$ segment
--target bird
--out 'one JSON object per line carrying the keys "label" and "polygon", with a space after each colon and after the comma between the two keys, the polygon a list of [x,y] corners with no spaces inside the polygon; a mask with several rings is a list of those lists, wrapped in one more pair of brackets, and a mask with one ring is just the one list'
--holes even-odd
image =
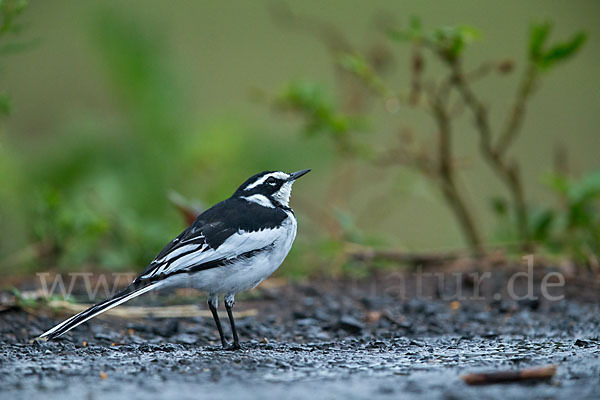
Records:
{"label": "bird", "polygon": [[[190,226],[164,247],[141,274],[134,279],[129,286],[111,297],[69,318],[40,335],[37,340],[50,340],[57,338],[90,319],[110,309],[150,291],[170,287],[192,287],[208,293],[208,305],[218,331],[223,348],[236,350],[241,348],[232,310],[237,293],[254,288],[281,265],[291,248],[297,233],[297,219],[289,204],[292,186],[296,180],[312,170],[304,169],[293,173],[278,171],[265,171],[252,176],[239,186],[232,196],[201,213]],[[217,311],[220,296],[222,296],[232,330],[233,344],[229,345],[224,335]]]}

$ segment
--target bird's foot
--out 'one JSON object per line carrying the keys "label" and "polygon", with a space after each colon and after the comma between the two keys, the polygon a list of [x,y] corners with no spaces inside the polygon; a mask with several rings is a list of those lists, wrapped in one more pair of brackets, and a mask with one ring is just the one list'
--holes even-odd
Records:
{"label": "bird's foot", "polygon": [[226,346],[223,347],[224,350],[233,351],[241,350],[242,349],[241,345],[237,342],[235,342],[230,345]]}

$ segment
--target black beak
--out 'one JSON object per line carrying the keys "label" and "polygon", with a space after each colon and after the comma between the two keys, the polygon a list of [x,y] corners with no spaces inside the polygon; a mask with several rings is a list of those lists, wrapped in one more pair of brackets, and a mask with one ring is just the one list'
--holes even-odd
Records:
{"label": "black beak", "polygon": [[297,179],[311,171],[311,169],[304,169],[290,174],[290,176],[288,179],[289,181],[293,181]]}

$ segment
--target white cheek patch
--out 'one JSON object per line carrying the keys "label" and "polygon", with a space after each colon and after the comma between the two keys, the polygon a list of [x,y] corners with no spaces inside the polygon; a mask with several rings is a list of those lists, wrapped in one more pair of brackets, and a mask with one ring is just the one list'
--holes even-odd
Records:
{"label": "white cheek patch", "polygon": [[271,208],[275,208],[275,207],[272,203],[266,196],[258,194],[257,194],[247,197],[241,197],[244,199],[250,202],[252,202],[258,204],[262,206]]}
{"label": "white cheek patch", "polygon": [[244,190],[250,190],[264,183],[268,178],[273,177],[277,179],[287,180],[289,177],[289,175],[283,172],[275,172],[264,175],[251,184],[245,187]]}

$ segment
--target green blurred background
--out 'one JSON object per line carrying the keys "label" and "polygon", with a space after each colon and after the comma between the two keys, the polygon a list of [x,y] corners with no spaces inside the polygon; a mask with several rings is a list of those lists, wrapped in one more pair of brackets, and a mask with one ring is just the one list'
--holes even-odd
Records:
{"label": "green blurred background", "polygon": [[[20,17],[23,27],[17,38],[28,46],[16,54],[2,55],[0,83],[12,98],[12,113],[0,122],[0,269],[2,273],[26,274],[35,271],[100,269],[141,270],[167,241],[184,229],[186,223],[167,196],[172,190],[204,207],[228,197],[248,176],[265,169],[295,170],[312,167],[313,172],[296,185],[291,201],[300,220],[298,242],[281,273],[301,275],[340,268],[340,239],[332,240],[326,221],[331,218],[347,232],[346,239],[370,245],[413,251],[445,250],[465,246],[458,228],[437,190],[409,169],[384,169],[340,158],[326,136],[305,137],[300,119],[281,115],[255,98],[256,88],[267,93],[279,93],[290,80],[307,78],[331,89],[336,75],[329,55],[319,38],[278,24],[270,12],[273,2],[143,1],[37,1],[32,1]],[[374,17],[384,15],[404,24],[410,15],[419,15],[429,27],[467,23],[482,30],[483,38],[470,47],[466,60],[475,62],[489,58],[511,57],[519,70],[526,50],[529,22],[551,20],[556,26],[552,36],[565,37],[583,29],[588,33],[588,41],[576,57],[548,74],[531,102],[523,131],[512,151],[522,163],[529,203],[555,202],[555,198],[543,182],[552,169],[554,150],[559,143],[568,149],[570,167],[575,175],[599,168],[600,72],[600,3],[596,1],[559,2],[553,1],[452,2],[394,1],[309,1],[288,3],[295,12],[315,16],[334,25],[359,47],[386,40],[375,27]],[[468,159],[468,166],[461,172],[474,212],[486,227],[489,241],[494,241],[494,220],[488,200],[503,189],[476,154],[477,145],[469,117],[458,121],[457,152]],[[516,79],[492,78],[478,85],[492,108],[492,120],[500,119],[516,87]],[[411,48],[392,44],[398,71],[393,84],[405,87],[409,81],[407,65]],[[419,130],[431,131],[431,122],[413,112],[404,111],[398,116]]]}

